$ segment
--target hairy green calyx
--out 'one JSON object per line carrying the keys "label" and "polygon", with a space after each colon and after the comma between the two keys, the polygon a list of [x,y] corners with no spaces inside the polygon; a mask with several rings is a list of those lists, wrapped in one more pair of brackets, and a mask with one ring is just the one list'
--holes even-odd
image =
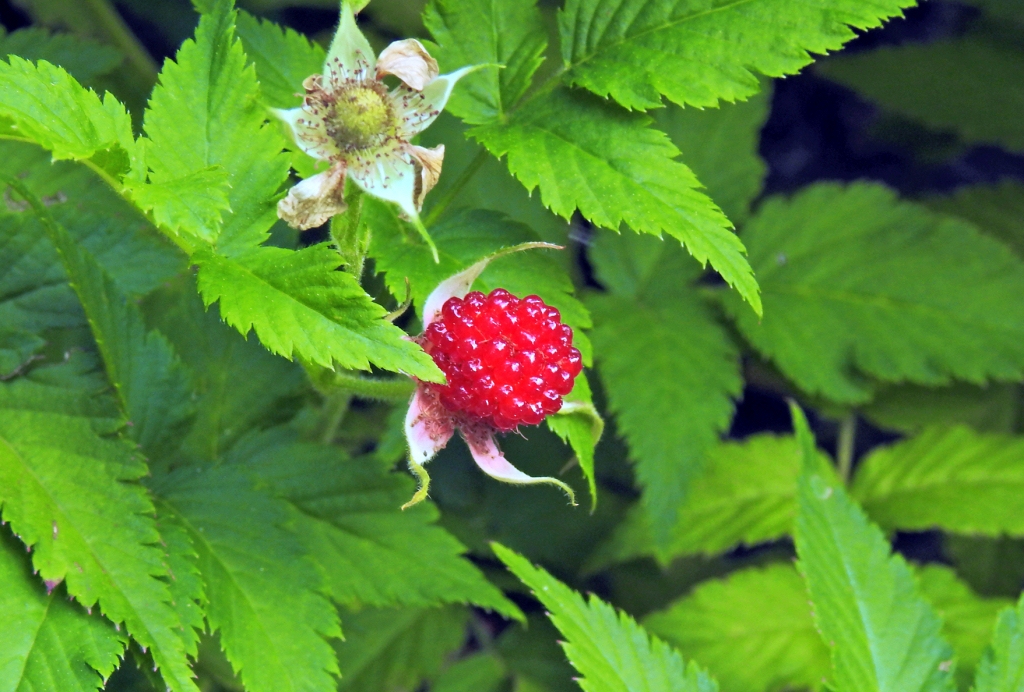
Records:
{"label": "hairy green calyx", "polygon": [[368,84],[349,87],[337,93],[325,119],[327,133],[337,144],[340,149],[348,151],[359,151],[378,145],[388,137],[396,132],[394,112],[385,94]]}

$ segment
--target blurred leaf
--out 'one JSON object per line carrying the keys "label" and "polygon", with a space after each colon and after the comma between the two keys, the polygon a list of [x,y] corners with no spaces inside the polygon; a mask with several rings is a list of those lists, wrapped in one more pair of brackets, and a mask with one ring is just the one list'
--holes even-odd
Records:
{"label": "blurred leaf", "polygon": [[30,332],[21,330],[0,330],[0,380],[6,379],[18,371],[29,362],[35,352],[39,350],[47,342]]}
{"label": "blurred leaf", "polygon": [[956,535],[944,535],[944,551],[955,567],[957,572],[975,591],[986,596],[999,596],[1014,598],[1020,594],[1024,583],[1024,540],[1005,537],[993,538]]}
{"label": "blurred leaf", "polygon": [[962,188],[950,197],[934,197],[927,200],[927,204],[938,211],[973,222],[983,231],[1001,240],[1017,253],[1019,257],[1024,258],[1024,183],[1009,180],[994,186],[974,186]]}
{"label": "blurred leaf", "polygon": [[1013,432],[1018,414],[1019,384],[990,383],[982,386],[954,383],[942,388],[913,385],[899,385],[880,388],[872,402],[857,410],[877,426],[909,434],[915,434],[930,426],[944,426],[967,425],[980,432]]}
{"label": "blurred leaf", "polygon": [[457,662],[444,671],[431,686],[431,692],[495,692],[506,676],[506,671],[500,658],[492,654],[480,653],[468,657]]}
{"label": "blurred leaf", "polygon": [[55,34],[37,27],[31,27],[8,33],[0,31],[0,58],[12,54],[33,62],[43,60],[63,68],[80,83],[87,83],[96,77],[109,73],[122,62],[123,56],[118,50],[91,40],[67,34]]}
{"label": "blurred leaf", "polygon": [[1009,607],[1000,614],[990,648],[986,652],[979,666],[974,688],[975,692],[1018,692],[1024,680],[1024,596],[1015,607]]}
{"label": "blurred leaf", "polygon": [[326,55],[324,50],[305,36],[293,30],[253,16],[245,12],[239,12],[237,19],[237,34],[243,45],[246,56],[255,67],[263,99],[268,105],[279,108],[290,108],[299,106],[302,102],[300,95],[304,93],[303,82],[309,76],[321,73]]}

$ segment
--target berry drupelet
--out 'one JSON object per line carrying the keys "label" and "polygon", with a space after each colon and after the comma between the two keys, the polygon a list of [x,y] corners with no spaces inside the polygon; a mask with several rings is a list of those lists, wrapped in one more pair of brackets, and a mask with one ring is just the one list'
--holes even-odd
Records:
{"label": "berry drupelet", "polygon": [[483,423],[499,431],[511,431],[522,425],[536,425],[562,408],[562,397],[570,392],[582,368],[581,353],[572,346],[573,330],[561,322],[559,311],[533,295],[520,299],[503,289],[496,289],[488,295],[474,291],[462,298],[452,297],[443,304],[440,317],[430,324],[421,338],[421,345],[447,377],[447,385],[427,384],[435,391],[442,406],[454,415],[470,423]]}

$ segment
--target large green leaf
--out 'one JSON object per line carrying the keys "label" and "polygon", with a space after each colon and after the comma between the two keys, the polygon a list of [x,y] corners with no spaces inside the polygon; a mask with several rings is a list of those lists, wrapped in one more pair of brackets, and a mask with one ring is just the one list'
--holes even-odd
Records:
{"label": "large green leaf", "polygon": [[437,609],[412,608],[394,609],[366,609],[358,611],[344,611],[346,641],[335,645],[342,674],[339,689],[348,692],[386,692],[417,689],[423,680],[436,675],[448,657],[465,644],[467,611],[457,606]]}
{"label": "large green leaf", "polygon": [[289,28],[283,27],[240,10],[237,17],[237,34],[242,43],[247,57],[254,65],[260,84],[260,91],[264,101],[271,106],[281,108],[299,107],[302,101],[301,96],[304,92],[302,83],[308,76],[321,73],[326,54],[322,47],[312,42],[305,36]]}
{"label": "large green leaf", "polygon": [[577,209],[596,226],[617,230],[624,223],[638,232],[660,236],[665,233],[681,241],[701,264],[709,263],[760,314],[761,306],[758,287],[746,258],[743,244],[731,229],[730,221],[699,188],[699,183],[689,168],[675,159],[680,152],[663,133],[648,127],[652,120],[645,115],[626,112],[595,97],[559,87],[542,93],[512,114],[507,123],[476,127],[468,133],[498,157],[507,155],[509,168],[529,191],[539,187],[544,205],[568,220]]}
{"label": "large green leaf", "polygon": [[32,572],[31,565],[23,547],[4,530],[0,535],[0,626],[0,689],[12,692],[32,692],[44,690],[59,690],[63,692],[93,692],[100,688],[118,664],[126,643],[125,637],[114,630],[113,626],[98,615],[88,615],[81,606],[69,602],[62,588],[47,589]]}
{"label": "large green leaf", "polygon": [[1024,107],[1024,88],[1017,77],[1024,68],[1024,51],[1018,47],[1004,46],[977,36],[969,35],[961,39],[924,43],[907,43],[829,60],[822,64],[821,72],[828,77],[853,88],[885,107],[937,129],[955,131],[967,141],[997,143],[1016,150],[1024,150],[1024,125],[1018,115]]}
{"label": "large green leaf", "polygon": [[443,376],[431,359],[419,346],[405,339],[405,333],[385,320],[386,311],[370,298],[351,274],[337,270],[343,260],[326,243],[296,251],[273,247],[260,247],[239,258],[230,259],[206,250],[197,251],[193,259],[199,267],[198,286],[206,306],[218,301],[222,318],[244,335],[253,329],[267,350],[289,358],[298,357],[322,366],[369,370],[371,364],[384,369],[401,372],[431,381],[440,381]]}
{"label": "large green leaf", "polygon": [[978,383],[991,379],[1018,380],[1024,373],[1024,303],[1017,299],[1024,291],[1024,262],[965,222],[936,215],[920,206],[899,202],[891,191],[873,184],[836,185],[819,183],[789,201],[775,199],[763,205],[744,231],[762,287],[766,310],[760,322],[738,301],[728,296],[726,303],[744,336],[803,390],[842,403],[864,402],[871,398],[873,385],[864,375],[887,381],[938,385],[956,378]]}
{"label": "large green leaf", "polygon": [[759,90],[758,73],[773,78],[795,73],[812,61],[811,53],[822,54],[837,50],[856,35],[852,30],[879,27],[885,19],[901,15],[901,9],[914,5],[914,0],[831,0],[819,3],[800,3],[789,0],[569,0],[560,16],[563,60],[568,67],[567,80],[604,96],[610,96],[629,109],[659,108],[662,95],[681,105],[704,107],[747,98]]}
{"label": "large green leaf", "polygon": [[830,650],[833,664],[832,683],[840,691],[875,690],[879,692],[954,691],[953,651],[940,635],[941,621],[920,593],[911,570],[900,555],[890,553],[890,546],[879,529],[870,522],[837,481],[820,475],[814,460],[814,440],[801,411],[792,404],[795,429],[803,450],[803,471],[799,484],[795,539],[800,569],[806,580],[817,627]]}
{"label": "large green leaf", "polygon": [[264,241],[269,228],[276,220],[276,194],[288,177],[288,159],[281,152],[285,142],[277,125],[266,123],[266,113],[259,101],[259,85],[254,67],[248,64],[241,42],[235,36],[235,13],[229,0],[218,0],[201,19],[194,40],[185,41],[173,61],[166,61],[145,116],[145,129],[148,139],[147,162],[152,171],[150,181],[155,184],[173,185],[212,166],[221,166],[228,175],[230,213],[225,213],[223,229],[206,229],[208,236],[215,237],[219,251],[229,255],[244,252]]}
{"label": "large green leaf", "polygon": [[753,568],[737,572],[724,579],[704,582],[688,595],[676,601],[664,610],[645,617],[642,624],[651,632],[677,647],[684,656],[691,657],[715,676],[724,692],[764,692],[785,689],[819,689],[830,670],[829,652],[815,628],[808,603],[807,587],[792,564],[776,564],[763,568]]}
{"label": "large green leaf", "polygon": [[530,588],[546,609],[552,621],[566,639],[562,646],[570,662],[583,677],[576,681],[585,692],[715,692],[719,685],[694,663],[686,663],[678,652],[656,637],[652,637],[627,614],[619,612],[594,595],[587,600],[516,553],[498,544],[492,544],[496,554],[519,579]]}
{"label": "large green leaf", "polygon": [[529,88],[533,75],[541,64],[547,44],[547,32],[534,0],[495,2],[491,0],[435,0],[426,7],[423,20],[439,45],[435,55],[445,73],[472,64],[496,65],[462,79],[446,108],[466,122],[472,124],[487,124],[501,121]]}
{"label": "large green leaf", "polygon": [[112,403],[99,394],[105,383],[77,373],[75,362],[41,369],[0,387],[0,495],[4,518],[26,545],[32,547],[34,568],[48,582],[66,581],[68,593],[88,608],[98,602],[102,613],[115,623],[124,623],[128,633],[141,645],[150,648],[166,684],[176,692],[196,689],[178,630],[182,626],[170,604],[169,588],[160,578],[168,574],[152,517],[153,507],[143,488],[134,482],[148,471],[132,444],[110,437],[121,424]]}
{"label": "large green leaf", "polygon": [[229,458],[250,468],[263,483],[268,483],[300,510],[296,528],[325,572],[330,593],[336,602],[352,606],[429,606],[447,603],[473,604],[515,618],[522,618],[520,611],[469,562],[461,556],[466,549],[446,531],[434,525],[439,515],[432,505],[400,510],[415,489],[409,478],[388,472],[391,464],[383,464],[372,458],[350,459],[337,448],[298,443],[287,432],[279,431],[248,439],[233,450]]}
{"label": "large green leaf", "polygon": [[[647,277],[634,285],[635,295],[621,291],[587,298],[595,323],[591,336],[595,345],[599,373],[620,430],[628,442],[632,459],[637,463],[637,477],[644,490],[643,499],[656,542],[665,547],[670,541],[673,527],[709,452],[730,422],[733,406],[732,397],[739,395],[741,387],[737,349],[688,280],[694,276],[694,263],[673,247],[651,263]],[[625,255],[626,245],[606,240],[611,248],[618,247],[619,252],[608,252],[600,257]],[[654,239],[644,239],[643,246],[659,244]],[[606,263],[598,261],[599,277]]]}
{"label": "large green leaf", "polygon": [[1014,608],[1008,608],[1002,612],[997,623],[991,645],[979,666],[974,688],[975,692],[1020,692],[1024,687],[1024,596]]}
{"label": "large green leaf", "polygon": [[235,464],[209,468],[187,468],[154,481],[160,514],[168,513],[186,529],[196,551],[208,603],[206,611],[210,627],[218,632],[226,655],[248,690],[255,692],[309,692],[335,690],[336,658],[325,639],[341,636],[337,613],[325,595],[324,577],[295,534],[286,528],[298,518],[291,505],[258,489],[250,474]]}
{"label": "large green leaf", "polygon": [[12,54],[33,62],[43,60],[63,68],[75,79],[80,82],[88,82],[94,78],[110,72],[122,62],[123,56],[117,49],[91,40],[70,34],[55,34],[38,27],[29,27],[9,33],[0,31],[0,57],[5,57]]}
{"label": "large green leaf", "polygon": [[912,439],[873,451],[858,469],[851,492],[876,522],[888,529],[920,530],[935,527],[954,532],[995,536],[1003,534],[1024,535],[1024,438],[1002,435],[977,433],[965,427],[927,429]]}
{"label": "large green leaf", "polygon": [[1013,249],[1019,257],[1024,258],[1024,183],[1012,180],[1006,180],[1000,184],[991,186],[983,185],[963,187],[950,197],[935,197],[928,200],[928,205],[936,210],[965,219],[974,223],[985,232],[1001,240]]}

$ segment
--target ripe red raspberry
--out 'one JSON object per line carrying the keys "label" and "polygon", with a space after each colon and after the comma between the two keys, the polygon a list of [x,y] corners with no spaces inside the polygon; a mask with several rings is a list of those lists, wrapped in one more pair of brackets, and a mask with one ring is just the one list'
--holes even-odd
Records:
{"label": "ripe red raspberry", "polygon": [[562,408],[562,397],[570,392],[582,366],[580,351],[572,346],[573,330],[561,322],[559,311],[533,295],[520,299],[503,289],[496,289],[486,296],[479,292],[471,292],[462,299],[453,297],[443,304],[440,317],[428,327],[421,338],[422,346],[446,375],[447,385],[433,385],[441,403],[448,411],[471,421],[485,423],[500,431],[514,430],[520,425],[535,425]]}

